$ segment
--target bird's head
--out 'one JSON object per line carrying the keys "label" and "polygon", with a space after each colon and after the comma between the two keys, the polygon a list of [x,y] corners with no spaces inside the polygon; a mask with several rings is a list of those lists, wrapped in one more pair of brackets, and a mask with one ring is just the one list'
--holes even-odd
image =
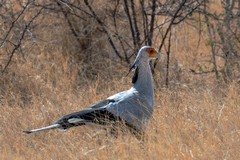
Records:
{"label": "bird's head", "polygon": [[139,63],[139,62],[143,61],[147,61],[147,62],[152,59],[159,59],[160,57],[160,53],[157,52],[156,49],[152,48],[154,47],[148,46],[143,46],[139,51],[137,56],[133,64],[130,69],[131,70],[137,67]]}
{"label": "bird's head", "polygon": [[136,69],[141,61],[144,61],[148,63],[150,61],[148,60],[155,59],[159,59],[160,57],[160,53],[157,52],[156,49],[152,48],[154,47],[148,46],[143,46],[139,51],[135,60],[129,71],[127,75],[129,74],[131,70]]}
{"label": "bird's head", "polygon": [[160,58],[160,53],[157,52],[156,49],[152,48],[154,47],[148,46],[144,46],[139,50],[136,60],[142,59],[147,60],[156,59]]}

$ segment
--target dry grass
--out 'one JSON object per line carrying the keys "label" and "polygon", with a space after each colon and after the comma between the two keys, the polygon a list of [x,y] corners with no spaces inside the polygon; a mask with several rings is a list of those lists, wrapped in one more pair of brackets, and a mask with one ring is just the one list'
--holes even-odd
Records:
{"label": "dry grass", "polygon": [[[195,48],[198,40],[197,31],[182,25],[175,28],[177,40],[172,43],[171,71],[170,88],[166,89],[162,87],[163,80],[158,77],[163,77],[164,71],[165,55],[162,56],[162,60],[158,66],[156,73],[155,111],[149,128],[143,140],[139,140],[129,133],[123,133],[117,138],[110,135],[105,130],[98,126],[85,126],[73,128],[66,132],[56,130],[28,135],[23,134],[22,130],[48,125],[63,115],[83,108],[115,93],[130,88],[130,77],[123,77],[128,71],[127,66],[114,61],[110,58],[103,59],[102,54],[108,55],[111,50],[107,50],[105,40],[94,43],[92,49],[78,50],[76,43],[68,33],[66,28],[56,24],[56,28],[47,30],[39,29],[39,36],[47,42],[40,41],[33,45],[25,42],[25,48],[29,48],[26,55],[15,55],[13,60],[6,73],[1,74],[0,81],[0,160],[17,159],[91,159],[179,159],[240,159],[240,95],[239,83],[224,84],[215,82],[213,73],[205,75],[192,75],[188,69],[197,69],[198,65],[206,65],[200,62],[211,57],[209,46],[205,45],[207,40],[202,37],[199,49]],[[85,57],[80,57],[78,63],[74,62],[73,52],[82,53],[81,56],[88,55]],[[4,63],[8,57],[1,57]]]}
{"label": "dry grass", "polygon": [[[50,124],[55,119],[64,114],[77,110],[113,93],[110,87],[106,87],[101,94],[96,94],[97,90],[96,83],[89,86],[88,90],[77,95],[69,93],[69,94],[49,92],[48,97],[34,96],[29,107],[21,107],[16,103],[10,107],[6,105],[1,106],[1,128],[0,143],[1,159],[239,159],[240,137],[240,117],[239,119],[240,111],[239,85],[233,84],[226,86],[186,86],[173,89],[175,90],[163,89],[156,92],[155,111],[151,125],[147,133],[144,141],[140,141],[130,134],[125,133],[117,138],[113,137],[99,127],[95,126],[86,126],[73,128],[66,132],[62,132],[57,130],[29,135],[22,134],[22,130]],[[121,89],[125,89],[115,82],[112,86]],[[22,100],[14,100],[18,102]]]}
{"label": "dry grass", "polygon": [[[155,110],[151,125],[143,141],[138,140],[132,134],[124,133],[117,138],[108,134],[101,127],[95,126],[86,126],[73,128],[66,132],[62,132],[57,130],[29,135],[22,134],[22,130],[43,126],[50,124],[56,119],[63,115],[80,109],[117,92],[129,88],[130,77],[124,78],[119,78],[127,72],[127,68],[122,67],[121,72],[109,81],[101,80],[101,75],[95,80],[90,81],[86,79],[81,82],[79,87],[76,87],[76,76],[78,73],[72,68],[70,73],[69,61],[63,55],[59,54],[58,59],[52,57],[48,59],[46,54],[42,52],[37,64],[29,63],[16,63],[18,71],[13,74],[7,73],[11,79],[4,78],[0,79],[5,83],[5,90],[2,86],[1,110],[0,150],[1,152],[0,159],[239,159],[240,137],[240,111],[239,84],[235,83],[227,85],[214,83],[210,83],[212,79],[204,80],[212,77],[207,75],[190,78],[196,80],[193,82],[185,83],[168,89],[160,88],[156,88]],[[43,64],[47,61],[47,65],[42,65],[40,70],[38,64]],[[110,65],[112,69],[113,74],[115,68]]]}

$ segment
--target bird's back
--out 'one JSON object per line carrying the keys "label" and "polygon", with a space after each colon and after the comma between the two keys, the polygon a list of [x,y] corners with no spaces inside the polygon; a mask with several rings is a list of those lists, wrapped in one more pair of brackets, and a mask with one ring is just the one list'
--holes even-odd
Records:
{"label": "bird's back", "polygon": [[129,124],[133,127],[134,125],[137,130],[141,130],[145,127],[145,123],[148,123],[151,117],[153,110],[153,105],[151,101],[147,96],[141,95],[138,91],[133,88],[130,89],[130,90],[119,93],[110,97],[108,97],[117,101],[114,103],[109,104],[106,109],[110,112],[114,114],[115,116],[119,117],[123,120],[124,120]]}

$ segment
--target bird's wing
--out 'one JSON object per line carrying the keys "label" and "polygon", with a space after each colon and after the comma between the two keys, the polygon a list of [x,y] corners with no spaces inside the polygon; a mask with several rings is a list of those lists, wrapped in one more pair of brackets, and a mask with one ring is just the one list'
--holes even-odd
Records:
{"label": "bird's wing", "polygon": [[118,101],[107,106],[106,109],[112,114],[116,117],[119,117],[120,119],[125,121],[126,123],[127,124],[134,127],[134,128],[138,130],[142,130],[145,126],[145,123],[148,123],[151,117],[153,110],[153,108],[150,103],[148,103],[147,97],[145,97],[139,94],[137,91],[131,89],[124,93],[125,92],[120,93],[123,95],[119,96],[120,95],[113,96],[110,98],[114,98],[118,97]]}
{"label": "bird's wing", "polygon": [[66,129],[75,126],[83,125],[87,123],[91,123],[104,124],[114,123],[118,121],[124,121],[127,125],[137,129],[142,129],[142,123],[145,119],[149,119],[152,111],[148,111],[147,109],[149,109],[148,104],[146,104],[145,99],[139,95],[137,94],[139,93],[134,90],[130,89],[131,90],[124,91],[111,96],[106,99],[99,102],[93,105],[78,112],[75,112],[64,116],[55,122],[55,124],[59,124],[61,127],[59,128]]}
{"label": "bird's wing", "polygon": [[75,126],[83,125],[87,123],[92,123],[105,124],[111,121],[116,121],[117,117],[107,110],[106,109],[107,106],[117,102],[113,99],[105,99],[93,105],[78,112],[75,112],[64,116],[55,122],[55,124],[60,124],[62,129],[66,129]]}
{"label": "bird's wing", "polygon": [[66,129],[75,126],[83,125],[90,122],[94,123],[103,124],[113,121],[115,121],[117,118],[110,112],[106,110],[106,107],[111,104],[116,102],[115,100],[111,99],[105,99],[93,105],[78,112],[75,112],[64,116],[55,122],[55,124],[48,126],[40,128],[24,131],[23,132],[27,134],[34,133],[32,132],[37,132],[45,130],[56,129],[54,128]]}

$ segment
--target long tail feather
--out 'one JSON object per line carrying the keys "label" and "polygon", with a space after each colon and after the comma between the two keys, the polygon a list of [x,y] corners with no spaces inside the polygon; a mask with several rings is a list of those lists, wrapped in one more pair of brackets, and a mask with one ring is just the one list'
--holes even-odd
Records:
{"label": "long tail feather", "polygon": [[29,134],[35,132],[44,131],[45,130],[49,130],[53,129],[58,128],[62,125],[59,124],[55,124],[45,127],[35,129],[27,131],[23,131],[24,133]]}

